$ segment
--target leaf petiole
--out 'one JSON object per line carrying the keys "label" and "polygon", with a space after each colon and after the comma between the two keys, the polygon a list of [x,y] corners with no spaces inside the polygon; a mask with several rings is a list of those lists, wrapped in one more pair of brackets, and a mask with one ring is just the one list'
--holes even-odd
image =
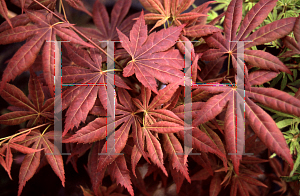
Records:
{"label": "leaf petiole", "polygon": [[47,124],[42,124],[44,125],[40,125],[36,127],[22,131],[13,135],[2,138],[0,138],[0,140],[4,140],[1,142],[0,141],[0,146],[6,141],[9,139],[8,143],[15,137],[24,133],[29,132],[32,130],[40,127],[45,125]]}
{"label": "leaf petiole", "polygon": [[[28,129],[25,130],[20,132],[13,135],[2,138],[0,138],[0,140],[6,140],[10,138],[13,139],[11,138],[15,137],[19,135],[27,132],[41,127],[50,124],[48,123],[40,125],[39,125],[35,127]],[[0,143],[0,146],[2,143],[4,142]]]}
{"label": "leaf petiole", "polygon": [[103,73],[111,71],[123,71],[120,69],[108,69],[110,70],[106,70],[102,71]]}
{"label": "leaf petiole", "polygon": [[44,135],[44,134],[48,129],[51,125],[50,123],[43,132],[42,135]]}

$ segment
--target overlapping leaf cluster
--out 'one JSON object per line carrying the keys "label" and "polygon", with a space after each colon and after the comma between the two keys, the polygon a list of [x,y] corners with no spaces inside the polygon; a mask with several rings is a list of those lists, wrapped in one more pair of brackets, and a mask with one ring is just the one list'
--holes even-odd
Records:
{"label": "overlapping leaf cluster", "polygon": [[[275,21],[257,29],[276,5],[277,0],[261,0],[243,17],[243,0],[231,0],[224,15],[223,30],[214,26],[223,15],[206,24],[210,1],[184,13],[193,4],[195,0],[139,0],[148,12],[143,11],[127,16],[132,1],[118,0],[112,10],[110,17],[104,5],[96,0],[92,13],[86,9],[80,0],[66,1],[73,7],[90,15],[96,28],[76,27],[55,10],[55,1],[12,1],[26,13],[9,18],[5,1],[1,1],[0,12],[7,21],[0,25],[0,41],[3,45],[24,41],[24,43],[8,62],[1,80],[0,96],[11,105],[8,109],[12,111],[0,116],[0,123],[4,125],[21,125],[20,131],[0,139],[0,163],[11,178],[11,166],[13,162],[13,152],[17,151],[26,154],[21,164],[19,175],[19,196],[26,183],[47,162],[65,186],[65,166],[56,141],[64,142],[63,149],[70,153],[67,160],[77,172],[77,159],[85,154],[89,154],[85,167],[91,181],[91,187],[80,187],[85,195],[158,194],[147,183],[147,177],[156,178],[159,174],[165,192],[172,191],[168,179],[172,177],[178,195],[194,195],[198,193],[211,196],[224,195],[269,195],[273,181],[282,187],[278,192],[293,194],[300,190],[299,184],[280,181],[280,177],[296,171],[292,154],[298,154],[299,145],[294,144],[299,134],[292,132],[282,133],[280,123],[300,118],[300,89],[294,96],[267,84],[279,74],[293,74],[295,82],[298,71],[285,65],[285,59],[299,55],[300,31],[300,18],[289,17]],[[53,106],[59,103],[54,95],[54,52],[58,40],[67,40],[71,42],[62,44],[63,53],[62,60],[62,108]],[[263,50],[253,50],[254,46],[262,45],[282,38],[283,42],[290,50],[278,57]],[[30,70],[27,96],[17,87],[8,83],[26,70]],[[236,103],[241,100],[245,102],[245,145],[241,140],[237,125],[237,116],[244,116],[243,112]],[[187,73],[185,61],[188,56],[192,58],[191,74],[192,78],[191,103],[186,103]],[[277,159],[267,160],[260,156],[266,149],[282,158],[284,162],[283,170]],[[238,69],[245,69],[245,86],[243,90],[236,87]],[[108,73],[114,73],[115,96],[110,96],[108,89]],[[56,130],[54,122],[58,120],[54,114],[62,111],[63,133]],[[107,55],[106,40],[115,41],[115,57]],[[238,57],[238,41],[245,41],[244,50],[245,66]],[[265,175],[262,166],[266,161],[273,168],[275,175]],[[266,110],[288,118],[274,121]],[[110,57],[115,61],[115,69],[107,69],[107,62]],[[102,183],[109,175],[113,183],[108,188]],[[193,121],[189,130],[186,118],[189,112]],[[182,42],[191,46],[190,54],[186,54],[185,46]],[[285,138],[290,139],[294,146],[289,148]],[[242,147],[247,154],[242,155],[237,153]],[[297,89],[296,85],[290,83],[291,89]],[[187,142],[191,143],[193,148],[187,147]],[[289,36],[292,31],[296,40]],[[151,31],[149,24],[155,24]],[[114,148],[108,141],[114,141]],[[232,83],[226,86],[219,83]],[[264,174],[264,180],[258,178]],[[190,105],[191,111],[185,109]]]}

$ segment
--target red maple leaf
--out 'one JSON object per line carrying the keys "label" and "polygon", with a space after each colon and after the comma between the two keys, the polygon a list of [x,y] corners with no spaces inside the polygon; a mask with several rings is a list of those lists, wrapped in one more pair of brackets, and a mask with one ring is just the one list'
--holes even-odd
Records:
{"label": "red maple leaf", "polygon": [[[237,41],[250,41],[245,43],[244,57],[245,61],[255,67],[259,67],[260,69],[271,70],[277,72],[282,71],[290,73],[290,70],[276,57],[269,53],[258,50],[250,50],[249,48],[254,46],[273,41],[279,38],[286,36],[293,29],[296,18],[293,17],[281,19],[264,26],[254,32],[255,33],[250,34],[267,16],[276,4],[277,0],[263,0],[258,2],[246,15],[242,22],[242,0],[232,0],[225,14],[224,27],[224,36],[219,32],[204,38],[209,47],[213,48],[204,52],[201,58],[206,61],[211,61],[210,68],[211,71],[219,70],[222,68],[225,58],[223,55],[229,55],[228,61],[230,65],[230,59],[232,59],[233,68],[237,69]],[[245,74],[247,83],[247,76],[248,72],[246,66]],[[206,75],[211,75],[210,73],[206,73]],[[203,79],[206,79],[202,76]]]}
{"label": "red maple leaf", "polygon": [[122,45],[129,54],[131,56],[131,60],[123,70],[123,76],[128,77],[135,73],[138,80],[146,87],[157,93],[157,86],[155,78],[159,80],[164,83],[173,83],[178,81],[182,79],[184,75],[182,71],[179,71],[183,68],[184,64],[183,58],[179,52],[179,51],[171,47],[175,44],[178,39],[183,26],[176,27],[172,27],[165,29],[152,33],[148,37],[147,32],[147,26],[145,25],[144,16],[142,12],[139,18],[134,25],[130,33],[130,41],[123,33],[118,30],[119,37]]}
{"label": "red maple leaf", "polygon": [[[22,153],[27,154],[38,152],[39,150],[34,149],[18,144],[18,142],[23,141],[28,134],[31,132],[29,130],[28,132],[15,137],[10,137],[0,143],[1,148],[0,149],[0,163],[7,172],[9,176],[10,179],[12,179],[11,175],[10,173],[13,160],[12,149],[16,150]],[[6,150],[5,160],[4,161],[4,156]],[[6,143],[3,143],[7,140],[10,140]]]}
{"label": "red maple leaf", "polygon": [[153,29],[164,24],[169,20],[173,20],[171,22],[178,26],[188,21],[194,20],[202,16],[206,16],[205,14],[199,13],[194,10],[191,11],[187,13],[181,13],[186,10],[193,4],[195,0],[185,0],[181,1],[175,0],[141,0],[142,5],[148,10],[155,13],[149,13],[145,15],[145,20],[150,21],[157,21],[155,25],[152,29]]}
{"label": "red maple leaf", "polygon": [[[70,87],[63,92],[62,99],[62,109],[68,108],[66,115],[64,134],[65,135],[68,131],[74,127],[78,127],[80,123],[85,120],[89,112],[94,105],[98,96],[104,108],[105,109],[113,107],[113,103],[109,103],[107,99],[107,91],[106,87],[107,71],[114,72],[114,70],[103,70],[102,65],[102,59],[101,55],[94,50],[92,50],[90,55],[86,50],[76,48],[70,45],[66,44],[66,48],[69,58],[76,64],[69,66],[63,67],[62,74],[62,82],[65,84],[70,84],[75,86]],[[115,85],[122,88],[130,89],[123,81],[119,76],[115,74]],[[110,111],[108,109],[108,114]]]}
{"label": "red maple leaf", "polygon": [[0,123],[8,125],[16,125],[29,120],[27,127],[31,127],[40,124],[46,121],[53,121],[54,98],[47,99],[45,102],[45,98],[43,90],[40,82],[38,78],[34,72],[31,72],[31,76],[29,80],[28,86],[29,90],[29,95],[30,99],[29,100],[22,91],[13,85],[6,83],[4,88],[0,94],[7,102],[15,107],[12,107],[15,111],[4,114],[0,116]]}
{"label": "red maple leaf", "polygon": [[[93,48],[93,46],[83,41],[76,33],[68,28],[73,25],[68,23],[62,22],[58,22],[53,18],[52,14],[45,11],[29,11],[25,11],[27,16],[30,20],[25,19],[25,21],[21,22],[17,21],[15,24],[20,26],[15,27],[12,29],[3,29],[6,30],[0,33],[0,40],[1,44],[8,44],[22,41],[27,40],[25,44],[19,49],[9,61],[8,65],[4,71],[2,79],[2,90],[4,85],[11,80],[13,80],[19,75],[30,67],[34,62],[41,48],[43,47],[43,73],[51,94],[53,95],[54,77],[54,50],[55,48],[56,34],[64,40],[67,40],[73,43],[82,45]],[[34,25],[30,23],[30,21],[34,23]]]}
{"label": "red maple leaf", "polygon": [[[251,91],[246,91],[245,98],[245,113],[248,121],[253,130],[261,140],[268,148],[273,150],[282,157],[293,167],[293,161],[289,152],[289,149],[281,132],[272,118],[253,101],[259,102],[266,106],[282,112],[292,114],[298,116],[300,115],[300,102],[294,97],[284,92],[270,88],[263,88],[251,87]],[[210,98],[200,110],[196,112],[197,116],[193,122],[193,126],[197,126],[210,120],[220,114],[223,108],[227,108],[224,123],[224,131],[227,150],[230,153],[237,153],[236,134],[236,113],[237,109],[236,103],[237,99],[244,100],[243,94],[234,87],[222,86],[218,87],[208,86],[197,86],[197,88],[212,93],[220,93]],[[239,160],[241,160],[242,155],[230,155],[233,162],[234,169],[238,173]]]}
{"label": "red maple leaf", "polygon": [[[49,127],[49,125],[42,133],[38,130],[31,131],[22,142],[21,140],[19,144],[23,144],[25,146],[31,146],[32,149],[37,150],[43,149],[46,158],[52,169],[61,180],[63,187],[65,184],[64,168],[62,156],[59,151],[59,149],[49,140],[54,140],[54,131],[46,132]],[[18,196],[20,195],[27,181],[31,179],[37,170],[40,164],[41,155],[42,155],[41,151],[37,151],[26,155],[21,165],[19,176],[19,185]]]}

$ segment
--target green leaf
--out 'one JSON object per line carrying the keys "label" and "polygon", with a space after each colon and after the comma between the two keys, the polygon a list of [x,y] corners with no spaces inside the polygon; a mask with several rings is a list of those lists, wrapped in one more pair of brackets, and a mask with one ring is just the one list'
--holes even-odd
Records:
{"label": "green leaf", "polygon": [[299,167],[300,163],[300,154],[298,154],[297,158],[294,165],[293,169],[290,174],[289,177],[292,177],[294,174],[297,168]]}
{"label": "green leaf", "polygon": [[285,90],[284,89],[286,86],[287,82],[287,78],[285,73],[283,73],[283,80],[281,82],[281,90]]}
{"label": "green leaf", "polygon": [[293,83],[294,80],[292,76],[293,75],[287,74],[287,76]]}
{"label": "green leaf", "polygon": [[277,125],[279,129],[289,126],[292,124],[293,124],[294,120],[295,119],[287,119],[280,121],[275,124]]}
{"label": "green leaf", "polygon": [[283,76],[283,75],[282,71],[277,77],[273,79],[270,85],[270,87],[274,87],[279,81]]}
{"label": "green leaf", "polygon": [[292,69],[293,75],[294,80],[291,81],[293,81],[296,80],[298,71],[297,69]]}
{"label": "green leaf", "polygon": [[289,86],[288,84],[288,86],[295,94],[298,90],[299,89],[292,86]]}
{"label": "green leaf", "polygon": [[281,176],[283,177],[279,177],[281,178],[285,181],[288,182],[297,181],[298,180],[298,176],[288,177],[290,176]]}
{"label": "green leaf", "polygon": [[300,79],[297,80],[291,83],[288,84],[292,86],[296,86],[300,85]]}

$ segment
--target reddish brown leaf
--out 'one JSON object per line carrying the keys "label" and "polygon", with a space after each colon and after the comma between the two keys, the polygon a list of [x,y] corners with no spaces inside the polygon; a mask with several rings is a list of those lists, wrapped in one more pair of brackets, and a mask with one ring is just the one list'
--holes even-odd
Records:
{"label": "reddish brown leaf", "polygon": [[[16,33],[15,29],[9,29],[1,33],[0,34],[0,39],[7,39],[3,44],[7,44],[16,42],[27,39],[27,42],[17,51],[9,62],[4,72],[2,79],[1,87],[4,88],[4,84],[14,79],[19,75],[26,70],[32,65],[45,41],[56,41],[55,35],[59,36],[64,40],[68,40],[73,43],[82,45],[93,48],[93,46],[85,42],[75,33],[67,28],[72,25],[68,23],[55,23],[50,17],[46,18],[44,11],[26,11],[27,16],[35,25],[20,26],[16,27],[21,32]],[[44,70],[46,77],[46,81],[50,89],[50,93],[53,94],[53,73],[51,74],[53,68],[49,67],[51,63],[50,62],[50,56],[53,51],[49,51],[49,50],[54,48],[49,48],[47,43],[44,49],[48,51],[44,54],[48,55],[43,57],[43,62]],[[21,25],[24,23],[20,22],[15,24]],[[12,34],[13,36],[5,37]],[[31,35],[35,34],[35,36]]]}
{"label": "reddish brown leaf", "polygon": [[215,173],[211,181],[210,186],[209,192],[210,196],[216,196],[220,193],[221,189],[221,182],[222,182],[220,173]]}
{"label": "reddish brown leaf", "polygon": [[[54,140],[54,132],[52,131],[45,133],[45,130],[42,134],[40,131],[31,131],[29,135],[20,143],[22,143],[27,146],[32,145],[32,149],[39,150],[43,147],[47,161],[50,165],[53,170],[60,179],[64,187],[65,181],[64,170],[62,157],[59,153],[58,149],[53,143],[48,140]],[[40,164],[40,160],[41,152],[39,151],[29,154],[27,154],[24,159],[21,166],[19,176],[19,188],[18,195],[20,195],[24,186],[28,180],[32,178],[38,168]]]}
{"label": "reddish brown leaf", "polygon": [[[22,14],[18,15],[10,19],[11,23],[14,28],[18,26],[25,25],[29,23],[30,21],[30,20],[27,16],[26,14]],[[0,32],[4,32],[3,31],[11,29],[11,28],[10,24],[7,21],[3,22],[0,26]]]}
{"label": "reddish brown leaf", "polygon": [[163,164],[163,154],[160,143],[159,142],[152,134],[151,132],[144,128],[142,128],[143,131],[146,137],[147,149],[149,153],[149,156],[153,163],[157,165],[164,173],[167,177],[168,175],[168,174]]}
{"label": "reddish brown leaf", "polygon": [[[236,39],[238,40],[243,39],[253,30],[261,23],[263,22],[263,21],[271,11],[276,4],[276,0],[262,0],[264,1],[259,1],[246,15],[241,25],[241,27],[238,34]],[[233,43],[231,44],[235,44],[237,43]]]}
{"label": "reddish brown leaf", "polygon": [[129,170],[127,169],[126,162],[124,156],[118,156],[118,158],[107,167],[109,173],[112,178],[112,179],[116,180],[117,183],[120,184],[126,188],[130,194],[131,195],[133,196],[134,194],[133,188],[132,188],[129,174]]}
{"label": "reddish brown leaf", "polygon": [[292,38],[288,36],[283,39],[283,43],[284,43],[286,47],[287,47],[292,50],[286,52],[282,55],[279,57],[290,57],[297,54],[300,54],[300,30],[299,32],[300,26],[300,18],[299,16],[296,20],[293,31],[295,38],[295,40]]}
{"label": "reddish brown leaf", "polygon": [[[166,54],[168,58],[181,60],[182,58],[176,50],[172,50],[175,52],[169,53],[166,50],[173,46],[178,38],[183,26],[177,27],[171,27],[165,30],[164,29],[156,33],[153,33],[147,36],[147,28],[145,24],[143,13],[142,14],[134,25],[130,33],[130,41],[123,33],[118,30],[119,36],[122,42],[122,45],[130,55],[132,59],[127,65],[123,71],[123,76],[128,77],[135,73],[139,81],[146,87],[157,93],[157,85],[155,79],[156,78],[164,83],[173,83],[183,79],[183,74],[180,70],[183,65],[181,64],[175,65],[168,63],[163,66],[159,65],[162,59],[166,59]],[[157,39],[158,36],[161,39]]]}
{"label": "reddish brown leaf", "polygon": [[256,45],[260,45],[264,43],[267,43],[276,39],[283,37],[291,32],[294,26],[296,19],[295,17],[289,17],[291,18],[286,18],[279,20],[273,22],[260,28],[260,29],[251,34],[247,39],[253,42],[247,43],[245,44],[245,48],[249,48]]}
{"label": "reddish brown leaf", "polygon": [[289,94],[279,90],[271,88],[262,88],[252,87],[250,92],[249,92],[248,96],[265,105],[274,109],[282,112],[291,114],[296,116],[300,116],[300,101],[294,97],[289,95]]}
{"label": "reddish brown leaf", "polygon": [[281,132],[276,125],[273,119],[264,111],[248,98],[246,96],[246,116],[248,119],[252,128],[258,136],[265,144],[269,149],[271,149],[286,160],[290,165],[291,168],[293,168],[293,161],[289,152],[289,149],[285,140]]}
{"label": "reddish brown leaf", "polygon": [[85,8],[85,7],[82,1],[80,0],[66,0],[67,3],[74,8],[84,12],[91,16],[93,15]]}
{"label": "reddish brown leaf", "polygon": [[28,86],[29,90],[29,94],[31,101],[25,96],[21,90],[10,84],[6,83],[1,95],[7,102],[13,105],[22,109],[24,111],[14,111],[0,116],[0,124],[14,125],[19,124],[28,120],[30,120],[27,126],[33,126],[43,122],[44,121],[53,119],[53,114],[54,98],[49,98],[44,104],[44,93],[42,89],[41,84],[35,73],[31,72],[31,75]]}
{"label": "reddish brown leaf", "polygon": [[[94,105],[98,94],[98,96],[104,108],[106,110],[109,104],[107,102],[107,90],[105,85],[107,82],[107,75],[102,68],[102,58],[99,53],[92,50],[91,54],[84,50],[76,48],[70,45],[66,45],[67,51],[69,56],[77,66],[69,66],[63,67],[63,73],[62,82],[66,84],[75,84],[73,83],[81,84],[81,86],[76,85],[69,88],[63,92],[62,99],[62,103],[63,109],[69,106],[66,115],[67,116],[66,121],[64,132],[63,134],[66,134],[68,130],[72,129],[74,127],[78,127],[81,122],[84,122],[89,112]],[[116,86],[129,89],[129,88],[123,81],[119,76],[115,75],[115,82]]]}
{"label": "reddish brown leaf", "polygon": [[[255,32],[248,36],[267,16],[276,4],[276,0],[261,0],[247,13],[243,21],[239,30],[238,35],[235,34],[239,26],[243,9],[242,8],[241,0],[233,0],[229,5],[225,15],[224,26],[224,36],[220,33],[214,33],[213,35],[205,37],[206,42],[212,49],[205,51],[202,56],[202,60],[213,61],[217,61],[220,66],[222,65],[224,60],[220,58],[226,54],[230,55],[233,61],[234,67],[236,69],[234,62],[236,62],[237,44],[238,41],[253,41],[251,42],[245,43],[245,48],[244,52],[245,56],[245,61],[254,66],[263,69],[277,71],[275,72],[283,71],[287,73],[291,73],[289,69],[276,57],[266,52],[258,50],[247,50],[247,48],[269,42],[285,36],[290,33],[293,28],[295,22],[295,18],[288,18],[273,22],[259,29]],[[227,61],[231,61],[229,57]]]}
{"label": "reddish brown leaf", "polygon": [[[116,131],[115,132],[114,142],[115,140],[114,146],[113,148],[109,146],[108,147],[107,141],[104,145],[101,151],[102,154],[107,153],[107,155],[103,155],[99,157],[99,162],[96,170],[103,171],[103,167],[104,168],[110,164],[117,158],[119,153],[123,150],[125,146],[127,141],[130,128],[130,127],[134,122],[134,117],[132,114],[129,119],[124,122],[120,128]],[[113,137],[113,135],[108,136],[111,137]],[[109,135],[109,134],[110,133],[106,134]]]}
{"label": "reddish brown leaf", "polygon": [[[265,144],[268,148],[274,150],[279,155],[288,161],[291,167],[293,166],[293,162],[289,153],[289,150],[282,134],[271,117],[247,97],[253,98],[268,106],[284,112],[299,115],[298,112],[300,102],[296,99],[286,93],[273,89],[262,91],[261,88],[256,88],[252,87],[250,92],[246,90],[246,117],[254,131]],[[200,111],[198,111],[199,117],[194,120],[193,126],[197,126],[206,122],[212,119],[218,115],[226,105],[229,100],[225,117],[225,136],[227,149],[234,154],[237,148],[235,140],[235,125],[234,121],[235,117],[234,112],[235,108],[233,104],[237,93],[235,89],[229,90],[230,87],[226,87],[200,86],[199,89],[207,90],[209,92],[216,93],[223,92],[223,93],[216,95],[209,99]],[[232,156],[235,171],[238,173],[239,158],[236,156]]]}
{"label": "reddish brown leaf", "polygon": [[13,26],[8,16],[8,11],[7,6],[5,2],[5,0],[1,0],[0,3],[0,14],[4,17],[11,27],[12,29],[13,27]]}
{"label": "reddish brown leaf", "polygon": [[191,37],[201,37],[206,36],[210,34],[216,33],[217,32],[221,32],[221,29],[218,28],[210,25],[196,25],[194,26],[193,26],[185,28],[184,33],[184,35]]}
{"label": "reddish brown leaf", "polygon": [[248,80],[251,86],[254,85],[260,85],[265,83],[275,78],[278,74],[279,73],[269,71],[259,70],[257,71],[251,72],[248,77]]}
{"label": "reddish brown leaf", "polygon": [[112,10],[110,19],[107,11],[104,5],[98,0],[96,0],[93,9],[92,17],[97,29],[88,28],[80,27],[79,29],[86,35],[97,42],[104,40],[112,40],[114,41],[119,40],[117,30],[118,29],[126,35],[128,36],[134,22],[134,18],[138,17],[138,15],[134,14],[130,16],[125,19],[131,5],[131,0],[118,0],[115,4]]}
{"label": "reddish brown leaf", "polygon": [[194,20],[202,16],[205,16],[205,14],[199,13],[193,10],[191,12],[185,13],[181,13],[183,12],[187,9],[193,4],[194,0],[186,0],[178,1],[164,0],[163,2],[160,0],[144,0],[140,1],[145,8],[154,13],[150,13],[145,15],[145,20],[155,23],[153,22],[157,21],[153,29],[162,25],[172,18],[175,25],[179,26],[183,23],[187,21]]}
{"label": "reddish brown leaf", "polygon": [[190,183],[191,181],[188,172],[187,166],[184,160],[184,155],[179,155],[182,154],[183,154],[183,149],[179,141],[174,135],[175,134],[169,133],[171,134],[163,134],[164,145],[164,149],[165,149],[169,157],[170,163],[172,163],[172,168],[175,169],[181,173]]}
{"label": "reddish brown leaf", "polygon": [[91,147],[90,155],[88,160],[87,169],[89,176],[91,180],[92,186],[93,191],[97,194],[99,186],[101,183],[105,173],[102,170],[101,172],[97,171],[97,167],[98,163],[99,153],[101,153],[101,150],[104,142],[95,142],[92,148]]}
{"label": "reddish brown leaf", "polygon": [[26,135],[27,135],[31,132],[27,132],[27,133],[20,135],[16,137],[11,137],[9,141],[6,143],[2,144],[2,148],[0,150],[1,154],[5,152],[6,150],[5,161],[1,156],[0,159],[1,159],[0,163],[7,172],[11,180],[12,178],[10,172],[11,172],[11,168],[13,160],[13,156],[11,151],[11,147],[12,148],[24,154],[28,154],[40,151],[20,145],[15,142],[19,142],[25,139]]}

